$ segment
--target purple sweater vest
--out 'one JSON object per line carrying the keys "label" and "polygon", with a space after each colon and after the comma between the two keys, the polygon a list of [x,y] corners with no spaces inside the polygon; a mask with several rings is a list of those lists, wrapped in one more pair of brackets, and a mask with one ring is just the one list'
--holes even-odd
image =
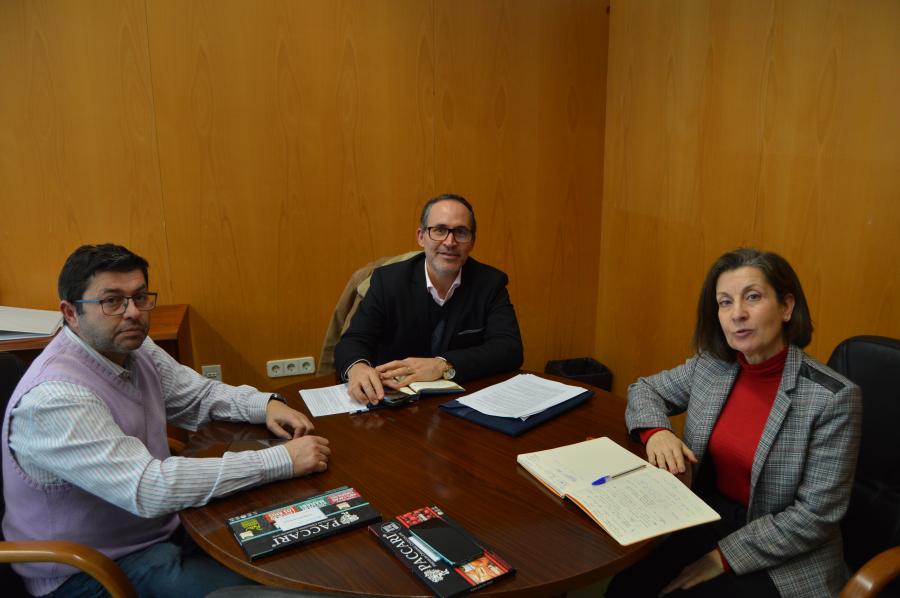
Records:
{"label": "purple sweater vest", "polygon": [[[74,541],[93,547],[114,560],[165,540],[178,525],[177,514],[153,518],[142,518],[101,499],[85,489],[66,483],[55,485],[40,485],[21,469],[10,452],[8,439],[10,413],[23,395],[36,386],[46,381],[63,381],[85,387],[106,403],[116,423],[126,435],[140,439],[154,457],[163,460],[171,456],[167,443],[165,409],[159,375],[149,355],[141,347],[132,353],[132,371],[138,377],[136,386],[115,376],[107,367],[61,331],[33,363],[14,391],[4,417],[2,433],[3,488],[6,506],[2,529],[7,540],[53,539]],[[78,570],[65,565],[28,563],[13,566],[25,580],[29,592],[38,595],[50,593]]]}

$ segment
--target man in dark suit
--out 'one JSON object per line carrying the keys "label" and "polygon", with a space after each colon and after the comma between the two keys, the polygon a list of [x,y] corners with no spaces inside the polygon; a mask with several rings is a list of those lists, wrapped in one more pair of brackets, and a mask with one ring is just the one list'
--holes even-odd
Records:
{"label": "man in dark suit", "polygon": [[335,350],[335,368],[348,383],[350,396],[362,403],[375,403],[383,399],[385,386],[396,389],[413,382],[443,379],[463,381],[518,368],[523,362],[522,342],[516,317],[507,289],[508,277],[503,272],[468,257],[475,243],[476,224],[473,210],[466,198],[456,195],[445,194],[429,200],[423,208],[417,239],[424,252],[408,260],[376,269],[372,275],[370,288]]}

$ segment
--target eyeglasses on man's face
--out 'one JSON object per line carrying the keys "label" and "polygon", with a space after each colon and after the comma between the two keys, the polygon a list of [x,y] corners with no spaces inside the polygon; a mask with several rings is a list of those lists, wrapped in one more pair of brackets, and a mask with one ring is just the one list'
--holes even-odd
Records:
{"label": "eyeglasses on man's face", "polygon": [[449,228],[443,225],[431,226],[425,228],[428,234],[429,238],[435,241],[444,241],[451,232],[458,243],[467,243],[473,239],[473,234],[471,230],[466,227],[461,226],[453,228]]}
{"label": "eyeglasses on man's face", "polygon": [[151,311],[156,305],[158,293],[154,292],[142,292],[131,296],[127,296],[115,295],[106,297],[102,299],[83,300],[77,300],[73,302],[79,304],[94,303],[99,304],[103,313],[110,316],[121,315],[127,311],[129,301],[133,302],[136,308],[141,311]]}

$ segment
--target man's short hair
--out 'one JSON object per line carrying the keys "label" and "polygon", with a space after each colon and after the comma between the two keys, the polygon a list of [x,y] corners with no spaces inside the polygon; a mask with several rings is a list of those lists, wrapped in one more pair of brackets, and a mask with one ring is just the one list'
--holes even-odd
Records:
{"label": "man's short hair", "polygon": [[716,295],[716,284],[721,274],[747,266],[759,269],[765,277],[768,284],[775,290],[778,302],[783,305],[787,294],[792,295],[795,302],[790,321],[783,324],[782,335],[785,342],[803,348],[811,342],[813,327],[809,308],[799,278],[785,258],[773,252],[764,252],[750,248],[740,248],[721,255],[708,271],[700,293],[697,310],[697,318],[693,339],[693,346],[698,353],[702,352],[732,363],[736,358],[736,352],[728,344],[718,318],[718,303]]}
{"label": "man's short hair", "polygon": [[454,194],[446,193],[429,199],[424,206],[421,214],[420,223],[420,229],[425,230],[428,225],[428,219],[430,212],[432,206],[438,202],[448,200],[458,202],[467,208],[470,214],[471,230],[473,237],[476,232],[476,221],[473,208],[469,202],[463,196]]}
{"label": "man's short hair", "polygon": [[84,293],[90,283],[91,278],[98,272],[130,272],[137,269],[141,270],[145,279],[149,284],[148,271],[149,264],[145,259],[135,254],[123,246],[108,243],[97,245],[84,245],[75,250],[67,259],[60,273],[58,281],[58,288],[59,298],[74,304],[78,314],[83,313],[83,305],[74,302],[83,298]]}

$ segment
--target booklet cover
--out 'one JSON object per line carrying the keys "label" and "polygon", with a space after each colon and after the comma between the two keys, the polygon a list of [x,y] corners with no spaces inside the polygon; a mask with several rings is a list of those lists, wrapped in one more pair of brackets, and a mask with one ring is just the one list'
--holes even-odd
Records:
{"label": "booklet cover", "polygon": [[[437,596],[441,598],[451,598],[478,590],[514,574],[515,570],[495,552],[481,544],[459,524],[448,516],[437,506],[416,509],[398,516],[394,519],[372,525],[368,528],[388,550]],[[432,518],[441,519],[480,547],[483,553],[474,560],[453,566],[446,561],[432,548],[411,532],[410,527]]]}
{"label": "booklet cover", "polygon": [[451,380],[441,380],[414,382],[410,383],[408,386],[402,387],[398,390],[403,393],[411,396],[431,394],[441,394],[461,392],[465,392],[464,388]]}
{"label": "booklet cover", "polygon": [[248,557],[252,560],[294,545],[303,544],[381,520],[381,514],[353,488],[345,486],[315,496],[274,506],[263,511],[256,511],[230,518],[226,521],[235,538]]}
{"label": "booklet cover", "polygon": [[511,436],[516,437],[562,414],[579,406],[589,400],[594,395],[593,391],[586,390],[581,394],[549,408],[539,413],[530,416],[525,419],[487,415],[463,404],[456,400],[452,400],[441,404],[439,408],[447,413],[478,424],[485,427]]}

